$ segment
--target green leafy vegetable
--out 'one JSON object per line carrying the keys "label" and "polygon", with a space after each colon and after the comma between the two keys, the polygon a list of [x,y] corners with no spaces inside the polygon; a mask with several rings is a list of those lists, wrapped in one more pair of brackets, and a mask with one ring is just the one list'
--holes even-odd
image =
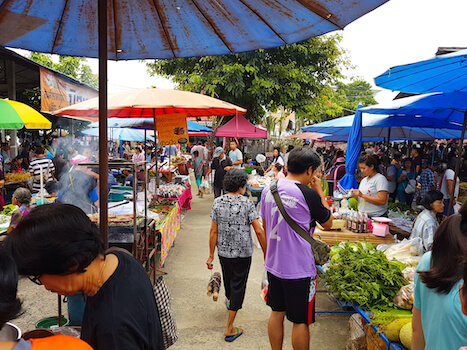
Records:
{"label": "green leafy vegetable", "polygon": [[386,310],[394,307],[393,299],[397,294],[402,286],[408,283],[404,278],[401,271],[401,266],[393,263],[389,263],[384,254],[374,248],[371,244],[366,242],[352,243],[347,242],[343,246],[333,257],[331,265],[323,276],[328,286],[329,290],[336,298],[357,303],[361,308],[370,309]]}

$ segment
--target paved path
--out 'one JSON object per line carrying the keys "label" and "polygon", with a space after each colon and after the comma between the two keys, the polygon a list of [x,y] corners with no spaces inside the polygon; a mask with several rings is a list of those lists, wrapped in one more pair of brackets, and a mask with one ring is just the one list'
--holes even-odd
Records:
{"label": "paved path", "polygon": [[[167,273],[166,281],[172,294],[174,311],[176,315],[179,333],[179,341],[169,349],[175,350],[184,349],[196,349],[215,350],[227,348],[232,349],[270,349],[267,332],[267,325],[270,309],[260,297],[260,287],[262,275],[264,270],[262,253],[260,249],[255,249],[243,309],[239,311],[234,325],[244,328],[244,334],[232,343],[225,343],[223,334],[228,314],[225,306],[223,288],[219,296],[219,301],[215,302],[206,295],[206,286],[210,277],[210,273],[205,264],[209,254],[208,238],[211,220],[209,216],[213,199],[212,194],[202,199],[195,196],[192,203],[192,210],[187,212],[178,235],[165,263],[164,269]],[[317,322],[311,326],[311,349],[334,350],[344,350],[349,333],[347,324],[350,314],[317,314]],[[324,292],[318,292],[317,303],[317,310],[341,310]],[[291,349],[291,324],[286,321],[284,349]],[[214,271],[221,271],[217,256],[214,262]]]}

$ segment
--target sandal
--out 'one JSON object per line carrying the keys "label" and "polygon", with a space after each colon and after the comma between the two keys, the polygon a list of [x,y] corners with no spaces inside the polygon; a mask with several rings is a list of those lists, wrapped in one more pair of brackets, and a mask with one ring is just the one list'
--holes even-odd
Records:
{"label": "sandal", "polygon": [[229,336],[225,336],[225,341],[229,342],[233,342],[235,340],[243,334],[243,330],[240,331],[240,328],[236,327],[233,328],[235,328],[237,333],[235,335]]}

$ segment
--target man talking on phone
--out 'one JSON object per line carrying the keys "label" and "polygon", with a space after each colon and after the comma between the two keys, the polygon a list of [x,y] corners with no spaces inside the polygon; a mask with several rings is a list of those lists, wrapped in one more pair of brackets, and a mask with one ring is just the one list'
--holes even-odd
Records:
{"label": "man talking on phone", "polygon": [[[314,322],[316,286],[316,267],[310,244],[290,227],[283,217],[268,186],[264,189],[262,193],[260,214],[263,220],[263,227],[266,231],[267,239],[267,251],[265,263],[269,284],[267,298],[267,303],[272,309],[268,325],[268,333],[272,350],[282,349],[284,333],[284,317],[293,323],[292,338],[292,345],[294,350],[308,350],[310,341],[309,325]],[[286,212],[297,224],[312,236],[317,221],[325,228],[330,228],[332,224],[332,216],[322,190],[320,177],[322,170],[322,162],[319,156],[310,148],[296,148],[290,152],[287,165],[288,173],[286,177],[277,181],[277,190]]]}

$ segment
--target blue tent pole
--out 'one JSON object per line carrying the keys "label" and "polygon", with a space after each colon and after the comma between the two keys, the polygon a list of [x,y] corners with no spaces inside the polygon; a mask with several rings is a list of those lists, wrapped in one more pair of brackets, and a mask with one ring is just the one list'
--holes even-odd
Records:
{"label": "blue tent pole", "polygon": [[120,157],[123,158],[123,140],[120,140]]}

